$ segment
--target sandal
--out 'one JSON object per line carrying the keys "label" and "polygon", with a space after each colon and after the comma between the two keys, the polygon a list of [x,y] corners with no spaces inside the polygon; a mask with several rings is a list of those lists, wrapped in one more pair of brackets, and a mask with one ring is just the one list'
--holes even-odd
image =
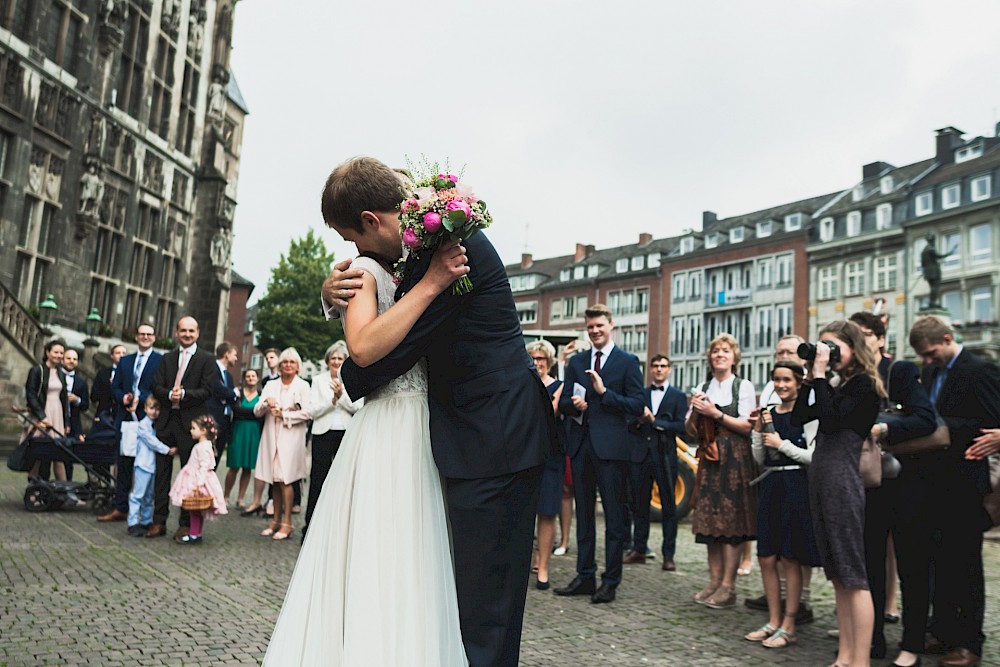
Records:
{"label": "sandal", "polygon": [[279,524],[281,529],[273,534],[272,540],[278,541],[287,539],[293,532],[293,528],[292,524]]}
{"label": "sandal", "polygon": [[797,635],[794,633],[789,633],[783,628],[778,628],[772,636],[762,641],[762,647],[775,649],[786,648],[797,643]]}
{"label": "sandal", "polygon": [[[720,586],[711,596],[704,601],[705,606],[714,609],[721,609],[735,607],[736,595],[735,589],[731,589],[725,586]],[[724,593],[728,590],[728,594]]]}
{"label": "sandal", "polygon": [[737,572],[737,576],[748,576],[752,573],[753,565],[751,560],[746,566],[742,566],[738,567]]}
{"label": "sandal", "polygon": [[282,525],[278,522],[271,522],[267,528],[261,531],[260,535],[266,537],[272,536]]}
{"label": "sandal", "polygon": [[773,636],[777,630],[772,624],[768,623],[757,630],[745,635],[744,639],[754,642],[761,642]]}
{"label": "sandal", "polygon": [[719,586],[710,583],[702,590],[694,594],[692,599],[695,603],[704,604],[707,599],[712,596]]}

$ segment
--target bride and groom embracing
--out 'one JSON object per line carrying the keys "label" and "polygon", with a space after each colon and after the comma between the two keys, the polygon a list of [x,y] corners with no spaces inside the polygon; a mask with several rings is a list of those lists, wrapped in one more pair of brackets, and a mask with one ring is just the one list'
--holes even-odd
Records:
{"label": "bride and groom embracing", "polygon": [[[427,666],[505,666],[517,664],[542,464],[558,452],[551,403],[527,353],[504,266],[489,240],[480,232],[462,243],[408,259],[398,290],[389,267],[402,255],[398,211],[408,188],[398,173],[373,158],[359,157],[338,166],[328,178],[321,201],[325,222],[362,252],[350,269],[340,264],[323,286],[324,301],[340,306],[351,357],[340,371],[350,397],[366,397],[365,407],[353,418],[320,496],[264,660],[265,665]],[[467,273],[476,287],[468,294],[452,295],[451,283]]]}

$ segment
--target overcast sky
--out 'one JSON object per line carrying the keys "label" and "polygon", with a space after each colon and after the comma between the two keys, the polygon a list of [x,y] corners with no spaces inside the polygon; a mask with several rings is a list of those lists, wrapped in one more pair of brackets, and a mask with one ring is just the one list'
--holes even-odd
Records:
{"label": "overcast sky", "polygon": [[465,177],[495,215],[489,235],[507,263],[526,251],[540,257],[572,253],[576,241],[606,247],[636,242],[641,231],[667,237],[700,226],[704,209],[728,217],[849,187],[861,177],[861,165],[881,159],[899,166],[932,156],[935,130],[952,124],[972,136],[993,135],[1000,116],[1000,4],[994,0],[802,1],[544,0],[393,2],[386,0],[244,0],[237,5],[232,66],[250,111],[244,137],[235,227],[234,268],[257,285],[253,298],[263,295],[271,269],[292,240],[315,228],[340,260],[356,252],[322,224],[318,195],[331,168],[349,157],[366,153],[397,167],[422,155],[465,167]]}

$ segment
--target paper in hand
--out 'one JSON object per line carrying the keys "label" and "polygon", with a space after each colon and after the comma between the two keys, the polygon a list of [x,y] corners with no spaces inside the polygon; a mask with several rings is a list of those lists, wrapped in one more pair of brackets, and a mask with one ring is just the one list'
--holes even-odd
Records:
{"label": "paper in hand", "polygon": [[[579,397],[585,400],[586,394],[586,388],[580,384],[574,381],[573,390],[573,397]],[[571,417],[578,425],[582,425],[583,419],[583,415],[581,412],[579,415]]]}

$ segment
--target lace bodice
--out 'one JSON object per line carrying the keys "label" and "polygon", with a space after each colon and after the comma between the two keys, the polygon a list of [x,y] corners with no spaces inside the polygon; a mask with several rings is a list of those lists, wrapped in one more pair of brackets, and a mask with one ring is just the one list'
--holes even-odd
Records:
{"label": "lace bodice", "polygon": [[[427,383],[426,362],[422,359],[412,368],[401,376],[374,391],[366,399],[367,403],[385,397],[408,393],[418,393],[427,394]],[[353,260],[351,268],[361,269],[372,275],[376,279],[377,289],[378,315],[381,315],[394,305],[396,287],[392,275],[388,272],[376,261],[367,257],[358,257]]]}

